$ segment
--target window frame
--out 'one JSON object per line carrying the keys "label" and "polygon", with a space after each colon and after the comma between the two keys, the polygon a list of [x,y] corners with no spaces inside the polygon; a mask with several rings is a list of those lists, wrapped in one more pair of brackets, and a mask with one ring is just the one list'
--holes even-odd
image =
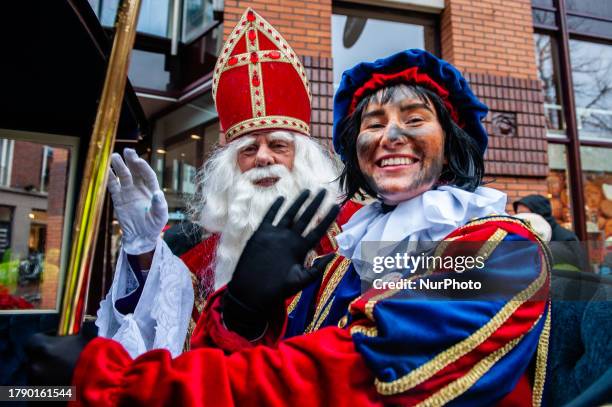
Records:
{"label": "window frame", "polygon": [[78,170],[78,164],[80,143],[80,139],[76,137],[45,133],[15,130],[0,128],[0,137],[7,139],[32,142],[51,147],[55,146],[69,149],[69,164],[66,190],[64,214],[64,221],[62,233],[62,241],[59,268],[57,293],[54,308],[40,309],[14,310],[0,310],[0,315],[15,314],[55,314],[60,312],[64,288],[64,281],[66,276],[72,241],[71,236],[74,217],[76,190],[76,178]]}
{"label": "window frame", "polygon": [[440,16],[441,15],[419,11],[400,8],[395,8],[366,4],[341,1],[334,1],[332,4],[332,14],[339,14],[351,16],[363,17],[424,26],[425,46],[426,50],[438,56],[441,55]]}

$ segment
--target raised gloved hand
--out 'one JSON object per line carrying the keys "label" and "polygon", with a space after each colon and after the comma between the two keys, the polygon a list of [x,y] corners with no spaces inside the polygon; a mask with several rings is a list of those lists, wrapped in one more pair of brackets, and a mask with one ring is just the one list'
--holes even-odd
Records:
{"label": "raised gloved hand", "polygon": [[[335,204],[323,218],[321,222],[303,237],[303,233],[315,215],[325,196],[325,190],[320,191],[313,200],[296,220],[296,216],[309,196],[308,190],[302,192],[275,226],[273,222],[284,200],[281,196],[273,204],[265,216],[261,224],[248,241],[241,255],[232,278],[228,285],[224,300],[223,313],[224,322],[231,329],[240,332],[245,323],[261,326],[270,316],[284,305],[286,299],[294,295],[321,275],[322,267],[307,268],[303,265],[308,252],[313,249],[335,219],[340,209]],[[247,329],[251,333],[255,333],[254,329]]]}
{"label": "raised gloved hand", "polygon": [[78,335],[57,336],[47,333],[38,333],[29,338],[28,342],[26,343],[25,350],[28,357],[28,379],[29,385],[66,386],[70,385],[73,373],[81,352],[90,341],[97,336],[97,329],[93,321],[84,323]]}
{"label": "raised gloved hand", "polygon": [[124,152],[125,162],[117,152],[112,155],[108,186],[119,223],[123,234],[122,239],[122,246],[126,253],[133,255],[143,254],[154,250],[157,240],[168,219],[168,210],[166,201],[163,193],[160,189],[155,172],[144,159],[140,158],[134,150],[126,148]]}

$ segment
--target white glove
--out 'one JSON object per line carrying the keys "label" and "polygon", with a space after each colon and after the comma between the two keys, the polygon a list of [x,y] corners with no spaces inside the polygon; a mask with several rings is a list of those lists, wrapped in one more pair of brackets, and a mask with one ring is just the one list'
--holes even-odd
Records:
{"label": "white glove", "polygon": [[111,158],[112,171],[110,170],[108,186],[122,233],[122,246],[126,253],[132,255],[137,255],[149,252],[155,249],[157,240],[168,220],[168,210],[166,201],[163,193],[160,189],[155,172],[146,161],[139,157],[135,150],[126,148],[124,152],[125,163],[119,154],[114,153]]}

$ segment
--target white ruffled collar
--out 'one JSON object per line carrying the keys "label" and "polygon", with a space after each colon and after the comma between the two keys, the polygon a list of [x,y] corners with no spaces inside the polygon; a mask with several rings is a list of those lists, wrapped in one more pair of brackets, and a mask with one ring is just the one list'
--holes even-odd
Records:
{"label": "white ruffled collar", "polygon": [[399,204],[391,211],[384,213],[380,202],[375,202],[364,207],[357,211],[343,227],[343,232],[336,237],[340,254],[352,260],[356,266],[361,263],[361,242],[395,242],[406,241],[415,242],[440,241],[455,229],[473,219],[495,214],[505,214],[506,194],[492,188],[480,187],[473,192],[469,192],[455,187],[447,186],[441,186],[434,190],[430,190],[414,198]]}

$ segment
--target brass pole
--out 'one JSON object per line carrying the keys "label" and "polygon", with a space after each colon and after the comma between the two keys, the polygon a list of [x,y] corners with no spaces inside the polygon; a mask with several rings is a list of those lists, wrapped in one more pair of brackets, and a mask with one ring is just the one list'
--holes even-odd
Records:
{"label": "brass pole", "polygon": [[114,145],[126,84],[130,53],[133,47],[136,33],[136,27],[140,6],[140,0],[123,0],[117,14],[114,39],[101,98],[98,108],[92,136],[89,145],[74,223],[70,258],[63,297],[60,323],[58,335],[66,335],[78,333],[83,318],[89,280],[92,256],[96,237],[101,217],[110,160]]}

